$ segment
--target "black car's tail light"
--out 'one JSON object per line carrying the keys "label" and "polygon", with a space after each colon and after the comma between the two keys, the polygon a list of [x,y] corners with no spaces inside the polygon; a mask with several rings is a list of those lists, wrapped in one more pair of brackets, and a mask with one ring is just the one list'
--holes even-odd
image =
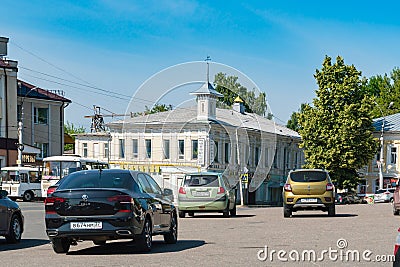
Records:
{"label": "black car's tail light", "polygon": [[128,195],[116,195],[114,196],[109,197],[106,199],[110,202],[115,202],[115,209],[119,210],[117,211],[120,212],[131,212],[133,208],[134,202],[134,201],[132,197]]}
{"label": "black car's tail light", "polygon": [[45,210],[46,214],[55,214],[56,212],[54,206],[54,204],[58,203],[62,203],[66,202],[66,200],[65,198],[55,197],[47,197],[45,200]]}

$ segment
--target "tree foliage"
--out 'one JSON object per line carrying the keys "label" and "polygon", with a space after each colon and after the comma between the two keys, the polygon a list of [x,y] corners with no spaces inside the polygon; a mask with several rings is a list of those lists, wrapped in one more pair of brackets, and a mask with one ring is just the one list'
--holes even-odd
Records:
{"label": "tree foliage", "polygon": [[298,132],[300,128],[300,126],[298,122],[298,118],[299,114],[303,112],[305,108],[306,104],[304,103],[302,103],[300,109],[299,108],[298,112],[293,112],[290,118],[287,123],[286,127],[295,131]]}
{"label": "tree foliage", "polygon": [[216,74],[214,80],[214,84],[216,84],[216,90],[220,93],[224,95],[217,103],[217,107],[222,108],[231,108],[234,102],[234,99],[238,96],[243,100],[246,112],[255,113],[261,116],[267,116],[267,118],[271,118],[270,114],[266,114],[267,109],[266,98],[266,93],[262,92],[256,95],[255,89],[249,91],[246,87],[242,86],[238,81],[238,77],[234,76],[228,76],[222,72]]}
{"label": "tree foliage", "polygon": [[375,153],[377,143],[372,134],[373,132],[371,111],[374,105],[373,98],[365,89],[365,84],[360,77],[361,73],[352,65],[345,65],[343,60],[339,55],[336,59],[336,63],[332,64],[330,57],[326,56],[321,70],[316,70],[315,78],[319,87],[316,91],[316,96],[313,100],[313,106],[306,104],[302,112],[298,114],[299,132],[302,137],[301,145],[304,149],[306,163],[305,168],[322,168],[329,171],[333,180],[339,188],[354,188],[358,182],[357,170],[365,166]]}
{"label": "tree foliage", "polygon": [[[368,93],[375,97],[375,101],[376,105],[374,106],[372,114],[374,118],[376,118],[393,114],[400,112],[400,105],[399,101],[400,97],[400,68],[394,68],[390,75],[384,74],[383,76],[381,75],[372,76],[369,80],[365,88]],[[391,102],[394,104],[389,108]]]}
{"label": "tree foliage", "polygon": [[[68,123],[64,124],[64,133],[65,133],[72,136],[73,139],[75,139],[75,137],[71,135],[81,133],[85,133],[85,128],[82,126],[74,127],[76,126],[68,121],[66,122]],[[64,147],[64,151],[71,150],[73,149],[74,145],[75,144],[65,144]]]}

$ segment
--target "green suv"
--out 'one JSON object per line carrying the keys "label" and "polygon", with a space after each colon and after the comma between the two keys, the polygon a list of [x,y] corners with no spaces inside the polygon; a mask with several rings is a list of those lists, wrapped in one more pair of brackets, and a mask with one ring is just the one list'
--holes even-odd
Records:
{"label": "green suv", "polygon": [[201,173],[194,173],[185,175],[182,186],[179,188],[178,197],[178,209],[180,218],[184,218],[187,212],[190,216],[194,216],[194,213],[205,212],[222,212],[225,217],[233,216],[236,215],[236,190],[231,186],[226,178],[222,173],[208,172]]}
{"label": "green suv", "polygon": [[283,209],[284,217],[290,217],[292,213],[301,210],[318,210],[327,211],[329,216],[335,216],[335,189],[333,184],[327,171],[320,169],[300,169],[289,172],[288,177],[283,189],[283,203],[284,201]]}

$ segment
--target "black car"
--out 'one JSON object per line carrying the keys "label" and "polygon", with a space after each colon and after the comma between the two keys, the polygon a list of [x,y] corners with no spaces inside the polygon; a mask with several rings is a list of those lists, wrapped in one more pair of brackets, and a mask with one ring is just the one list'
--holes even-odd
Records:
{"label": "black car", "polygon": [[75,245],[79,240],[91,240],[96,245],[104,245],[108,240],[125,239],[133,239],[141,251],[150,251],[152,246],[152,235],[163,235],[166,243],[172,244],[177,242],[177,210],[170,200],[171,189],[162,190],[151,176],[142,172],[117,169],[106,169],[104,170],[89,170],[76,172],[64,177],[63,181],[54,193],[45,199],[45,213],[46,231],[56,253],[67,253],[71,244]]}
{"label": "black car", "polygon": [[0,190],[0,236],[5,236],[7,243],[18,243],[21,239],[24,228],[23,227],[24,218],[18,204],[7,197],[8,193],[6,190]]}

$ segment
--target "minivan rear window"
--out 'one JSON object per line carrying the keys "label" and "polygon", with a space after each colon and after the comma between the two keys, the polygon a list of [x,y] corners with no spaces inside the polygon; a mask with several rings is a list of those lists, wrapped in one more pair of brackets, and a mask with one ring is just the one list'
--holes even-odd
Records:
{"label": "minivan rear window", "polygon": [[187,175],[186,177],[185,175],[184,186],[188,186],[203,187],[201,186],[208,187],[219,187],[219,185],[218,176],[216,175]]}
{"label": "minivan rear window", "polygon": [[295,182],[320,182],[326,180],[327,177],[326,172],[320,171],[302,171],[298,172],[292,172],[290,175],[291,180]]}

